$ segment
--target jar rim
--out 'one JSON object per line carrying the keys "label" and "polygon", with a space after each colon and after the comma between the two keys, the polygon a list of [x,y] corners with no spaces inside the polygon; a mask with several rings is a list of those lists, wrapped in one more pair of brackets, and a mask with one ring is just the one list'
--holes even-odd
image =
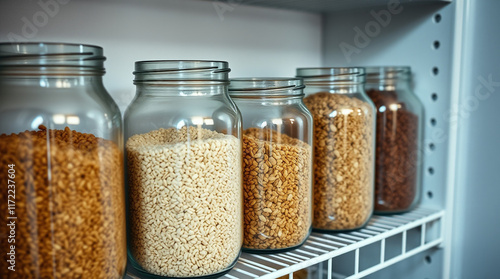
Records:
{"label": "jar rim", "polygon": [[229,94],[232,97],[238,97],[242,98],[255,96],[266,97],[279,97],[300,96],[304,96],[303,90],[305,87],[301,78],[285,77],[250,77],[246,78],[238,78],[230,79]]}
{"label": "jar rim", "polygon": [[297,76],[302,77],[312,77],[320,75],[324,76],[325,75],[333,75],[331,76],[340,75],[345,75],[349,74],[356,75],[365,75],[365,67],[301,67],[296,69],[297,71]]}
{"label": "jar rim", "polygon": [[91,44],[74,43],[62,42],[54,42],[43,41],[39,42],[0,42],[0,45],[41,45],[39,44],[48,45],[58,45],[77,46],[84,46],[97,48],[102,49],[100,46]]}
{"label": "jar rim", "polygon": [[306,67],[302,68],[296,68],[296,76],[304,79],[304,83],[307,85],[316,85],[337,84],[341,84],[352,85],[361,84],[365,82],[366,71],[364,67]]}
{"label": "jar rim", "polygon": [[173,62],[171,63],[188,62],[200,62],[219,63],[228,65],[227,61],[220,60],[216,60],[194,59],[172,59],[174,60],[168,59],[159,59],[157,60],[144,60],[136,61],[136,66],[137,64],[148,63],[166,63]]}
{"label": "jar rim", "polygon": [[104,74],[105,70],[103,64],[106,58],[103,54],[103,48],[99,46],[87,44],[49,42],[22,42],[20,43],[0,43],[0,70],[1,74],[13,75],[32,74],[62,75],[69,74],[91,74],[95,75]]}
{"label": "jar rim", "polygon": [[191,82],[199,84],[208,82],[212,83],[216,82],[224,83],[228,83],[228,74],[231,70],[227,61],[205,60],[147,60],[135,62],[135,71],[132,73],[135,75],[134,84],[152,82],[156,83],[160,82],[169,83],[182,83]]}
{"label": "jar rim", "polygon": [[411,78],[411,66],[370,66],[366,67],[367,81],[371,82],[379,80],[393,80],[397,79],[406,80]]}
{"label": "jar rim", "polygon": [[[95,45],[87,44],[69,43],[47,42],[28,42],[14,43],[0,42],[0,59],[12,57],[46,56],[70,54],[95,55],[91,58],[97,59],[101,59],[105,60],[106,57],[102,56],[103,48],[99,46]],[[58,51],[55,47],[62,48],[70,48],[74,52],[67,52],[62,49]],[[9,46],[12,51],[8,51]],[[90,51],[95,50],[95,53]],[[79,49],[82,51],[75,51]],[[32,51],[37,50],[36,53]]]}

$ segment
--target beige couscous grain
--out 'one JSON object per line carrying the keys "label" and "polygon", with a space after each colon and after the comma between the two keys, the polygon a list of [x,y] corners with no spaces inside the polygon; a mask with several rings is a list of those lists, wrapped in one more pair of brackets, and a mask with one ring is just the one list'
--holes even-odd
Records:
{"label": "beige couscous grain", "polygon": [[349,230],[361,227],[368,221],[373,211],[374,147],[374,120],[373,109],[370,104],[356,98],[351,98],[346,95],[334,94],[327,92],[321,92],[305,97],[304,102],[314,116],[314,153],[313,228],[327,230]]}
{"label": "beige couscous grain", "polygon": [[129,186],[129,211],[131,224],[131,253],[137,263],[146,271],[157,275],[177,277],[187,277],[209,275],[220,272],[231,266],[238,256],[242,245],[242,184],[241,141],[236,137],[200,128],[184,127],[178,130],[174,128],[157,130],[144,134],[135,135],[129,138],[126,144]]}
{"label": "beige couscous grain", "polygon": [[250,128],[244,131],[243,142],[244,214],[244,237],[243,248],[266,250],[289,248],[299,245],[305,240],[309,233],[311,226],[311,205],[312,175],[311,171],[312,163],[312,147],[306,143],[269,129]]}

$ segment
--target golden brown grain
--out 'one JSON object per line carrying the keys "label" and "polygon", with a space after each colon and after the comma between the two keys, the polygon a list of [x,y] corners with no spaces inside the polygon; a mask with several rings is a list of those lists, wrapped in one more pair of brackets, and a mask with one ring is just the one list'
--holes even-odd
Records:
{"label": "golden brown grain", "polygon": [[[122,152],[115,143],[95,136],[70,130],[48,130],[40,125],[40,131],[28,131],[17,134],[0,135],[0,180],[2,184],[0,192],[0,210],[4,223],[7,224],[7,164],[15,164],[16,206],[17,225],[16,230],[16,272],[8,271],[5,252],[0,265],[0,278],[121,278],[124,272],[126,260],[125,222]],[[6,225],[1,225],[0,230],[0,247],[8,247]]]}
{"label": "golden brown grain", "polygon": [[303,100],[313,115],[314,121],[314,173],[313,210],[314,214],[313,223],[313,228],[328,230],[347,230],[359,228],[367,222],[373,212],[373,136],[374,122],[372,107],[367,103],[356,98],[351,98],[346,95],[332,94],[325,91],[308,96]]}
{"label": "golden brown grain", "polygon": [[277,249],[294,247],[301,244],[308,236],[311,226],[311,167],[312,161],[311,157],[312,147],[306,143],[269,129],[265,130],[255,128],[251,128],[244,131],[243,143],[244,211],[244,247],[252,249]]}

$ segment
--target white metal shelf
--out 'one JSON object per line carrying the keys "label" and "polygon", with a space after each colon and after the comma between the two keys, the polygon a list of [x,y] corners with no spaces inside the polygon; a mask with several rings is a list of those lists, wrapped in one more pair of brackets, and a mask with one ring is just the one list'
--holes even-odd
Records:
{"label": "white metal shelf", "polygon": [[[356,231],[332,234],[313,233],[303,246],[298,249],[289,252],[274,254],[253,254],[243,253],[233,270],[221,278],[233,279],[240,278],[245,279],[254,278],[269,279],[289,275],[291,279],[293,272],[310,267],[316,267],[314,278],[361,278],[414,255],[437,246],[442,243],[442,220],[444,216],[444,211],[437,210],[420,207],[410,212],[401,215],[373,216],[366,227]],[[352,267],[351,271],[340,270],[336,268],[348,266]],[[127,278],[138,278],[129,273]],[[366,255],[370,253],[370,257],[361,257],[360,254]],[[372,264],[363,262],[369,258]],[[340,260],[345,261],[341,264],[335,261]],[[345,256],[352,256],[345,259],[341,258]]]}

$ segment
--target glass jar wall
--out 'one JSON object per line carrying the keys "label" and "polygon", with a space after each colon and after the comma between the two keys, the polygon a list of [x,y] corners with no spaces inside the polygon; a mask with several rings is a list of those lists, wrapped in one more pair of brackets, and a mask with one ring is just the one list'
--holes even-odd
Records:
{"label": "glass jar wall", "polygon": [[231,79],[230,95],[242,113],[243,121],[243,180],[244,202],[244,235],[243,248],[250,252],[280,252],[298,247],[304,243],[311,231],[312,209],[312,116],[303,103],[303,85],[301,79],[271,78],[253,78],[249,79]]}
{"label": "glass jar wall", "polygon": [[5,213],[2,218],[4,225],[0,227],[0,245],[2,253],[0,264],[0,278],[123,278],[126,262],[125,215],[121,121],[120,111],[103,86],[102,81],[104,55],[101,47],[87,45],[42,43],[0,43],[0,180],[2,184],[0,195],[0,211]]}
{"label": "glass jar wall", "polygon": [[298,68],[296,76],[304,78],[306,96],[304,102],[313,115],[314,121],[314,173],[313,196],[313,229],[320,231],[341,231],[357,229],[362,227],[367,223],[373,212],[374,149],[375,139],[375,114],[373,104],[364,92],[365,72],[364,68]]}
{"label": "glass jar wall", "polygon": [[367,93],[375,104],[377,111],[376,159],[375,190],[375,213],[398,213],[410,210],[418,203],[420,194],[421,154],[423,106],[413,93],[410,86],[411,76],[411,71],[409,67],[368,67],[367,72]]}
{"label": "glass jar wall", "polygon": [[229,68],[227,62],[211,61],[136,61],[135,82],[137,89],[135,98],[125,113],[125,127],[128,186],[128,237],[129,258],[135,270],[148,277],[195,277],[220,275],[228,271],[236,262],[242,246],[242,168],[241,115],[227,93]]}

